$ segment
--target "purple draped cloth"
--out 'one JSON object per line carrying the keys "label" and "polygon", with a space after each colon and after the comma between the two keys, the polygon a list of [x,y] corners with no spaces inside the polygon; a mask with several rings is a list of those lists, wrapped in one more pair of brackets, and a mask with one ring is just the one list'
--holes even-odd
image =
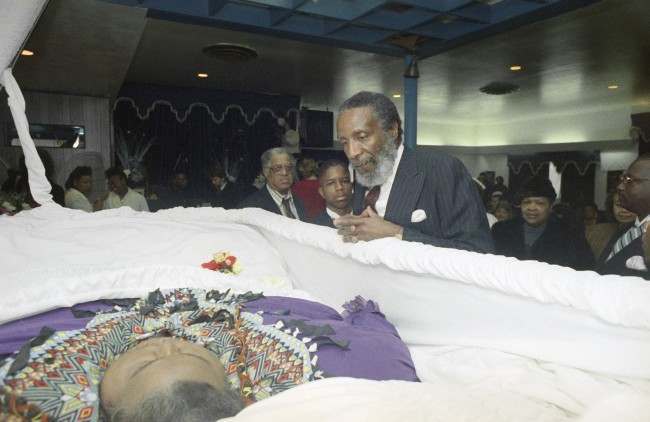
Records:
{"label": "purple draped cloth", "polygon": [[[297,321],[312,327],[331,327],[326,337],[331,338],[333,342],[319,342],[318,354],[318,366],[325,372],[326,376],[341,376],[379,380],[397,380],[418,381],[414,365],[407,347],[400,338],[394,326],[388,321],[373,302],[357,299],[345,305],[346,311],[343,316],[333,309],[320,303],[299,299],[280,297],[267,297],[245,303],[245,310],[254,313],[261,313],[265,324],[275,324],[280,320],[288,324]],[[81,329],[93,318],[89,316],[78,318],[73,315],[72,308],[62,308],[8,323],[0,326],[0,358],[16,351],[27,341],[38,334],[43,325],[59,331]],[[113,306],[96,301],[75,305],[74,310],[106,311]]]}

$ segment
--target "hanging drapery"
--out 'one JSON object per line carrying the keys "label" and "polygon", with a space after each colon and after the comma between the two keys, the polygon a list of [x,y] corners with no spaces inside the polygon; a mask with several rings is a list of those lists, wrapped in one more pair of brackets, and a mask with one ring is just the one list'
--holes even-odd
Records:
{"label": "hanging drapery", "polygon": [[153,85],[135,84],[126,84],[121,90],[114,104],[114,110],[122,103],[129,103],[135,108],[138,116],[142,121],[150,118],[152,112],[159,106],[168,106],[179,123],[185,122],[190,114],[196,109],[204,109],[215,124],[222,124],[229,112],[235,111],[240,113],[247,125],[252,126],[262,113],[268,113],[276,120],[280,118],[288,119],[295,122],[299,114],[300,97],[294,96],[285,96],[191,88],[172,88]]}
{"label": "hanging drapery", "polygon": [[224,167],[229,177],[245,184],[251,183],[260,170],[259,157],[264,150],[281,144],[285,130],[295,128],[298,120],[299,96],[281,96],[188,88],[176,88],[132,84],[124,86],[114,105],[114,121],[117,149],[123,155],[130,150],[136,158],[138,151],[151,144],[142,160],[142,172],[146,175],[150,185],[166,185],[174,171],[182,170],[189,176],[191,188],[198,197],[202,191],[209,188],[207,177],[207,169],[216,162]]}
{"label": "hanging drapery", "polygon": [[519,175],[525,167],[534,175],[538,175],[542,170],[546,170],[548,164],[553,163],[558,172],[562,173],[567,166],[574,166],[580,175],[584,176],[587,172],[590,166],[600,163],[600,152],[596,151],[571,151],[567,152],[536,153],[532,155],[508,155],[508,166],[515,175]]}

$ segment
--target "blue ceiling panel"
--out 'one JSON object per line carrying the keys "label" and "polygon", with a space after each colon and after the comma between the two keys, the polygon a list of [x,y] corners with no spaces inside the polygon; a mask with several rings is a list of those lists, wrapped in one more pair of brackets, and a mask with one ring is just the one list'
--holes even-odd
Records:
{"label": "blue ceiling panel", "polygon": [[546,4],[519,0],[506,0],[501,3],[496,4],[492,6],[493,22],[494,23],[500,22],[511,18],[532,12],[544,6]]}
{"label": "blue ceiling panel", "polygon": [[402,0],[398,3],[414,6],[417,6],[422,8],[440,12],[447,12],[469,4],[474,2],[476,0]]}
{"label": "blue ceiling panel", "polygon": [[385,9],[379,9],[357,20],[359,22],[383,28],[387,28],[397,30],[406,30],[412,27],[417,26],[432,19],[438,15],[437,13],[414,8],[413,8],[403,12],[397,12]]}
{"label": "blue ceiling panel", "polygon": [[387,3],[385,0],[321,0],[315,1],[311,0],[303,3],[298,9],[303,12],[341,19],[353,20],[370,12],[380,5]]}
{"label": "blue ceiling panel", "polygon": [[297,2],[294,0],[249,0],[249,3],[256,3],[263,6],[270,6],[287,9],[292,9],[297,6]]}
{"label": "blue ceiling panel", "polygon": [[240,4],[236,5],[232,4],[226,4],[218,13],[215,17],[235,23],[259,26],[268,26],[270,21],[270,11],[271,10],[259,7]]}
{"label": "blue ceiling panel", "polygon": [[275,27],[285,31],[294,32],[311,35],[323,35],[325,32],[325,24],[323,19],[307,15],[293,15],[280,24]]}
{"label": "blue ceiling panel", "polygon": [[99,0],[123,5],[148,8],[148,16],[159,19],[168,19],[250,32],[256,32],[313,43],[317,43],[401,57],[405,53],[404,43],[395,41],[412,39],[418,35],[433,39],[418,42],[410,52],[424,58],[468,42],[577,9],[602,0]]}
{"label": "blue ceiling panel", "polygon": [[344,41],[355,40],[365,43],[371,44],[375,44],[397,33],[394,31],[354,26],[346,26],[341,29],[331,34],[330,36]]}
{"label": "blue ceiling panel", "polygon": [[449,40],[466,35],[472,32],[485,28],[487,25],[460,19],[456,19],[456,20],[446,23],[439,21],[421,26],[411,31],[412,32],[444,40]]}

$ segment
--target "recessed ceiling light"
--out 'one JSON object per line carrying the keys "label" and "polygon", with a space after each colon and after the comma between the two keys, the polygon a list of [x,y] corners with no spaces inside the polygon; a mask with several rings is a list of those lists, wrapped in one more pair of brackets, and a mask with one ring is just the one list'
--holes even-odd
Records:
{"label": "recessed ceiling light", "polygon": [[614,84],[611,85],[610,86],[609,84],[608,89],[613,90],[618,89],[619,87],[618,85]]}
{"label": "recessed ceiling light", "polygon": [[520,65],[512,65],[511,67],[510,65],[510,70],[513,71],[518,71],[522,70],[522,66]]}
{"label": "recessed ceiling light", "polygon": [[24,56],[34,56],[35,53],[33,51],[24,49],[24,50],[21,51],[21,55]]}
{"label": "recessed ceiling light", "polygon": [[395,93],[391,96],[394,98],[401,98],[401,94],[399,93]]}
{"label": "recessed ceiling light", "polygon": [[197,77],[200,78],[208,78],[208,74],[206,73],[197,73]]}

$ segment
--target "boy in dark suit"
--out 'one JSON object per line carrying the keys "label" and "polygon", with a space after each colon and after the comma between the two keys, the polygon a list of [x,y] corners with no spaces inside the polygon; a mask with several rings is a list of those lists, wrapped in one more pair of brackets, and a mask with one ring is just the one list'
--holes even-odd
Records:
{"label": "boy in dark suit", "polygon": [[312,223],[334,228],[333,220],[341,216],[351,214],[352,184],[349,171],[346,165],[341,160],[332,159],[324,162],[319,168],[318,176],[319,184],[319,193],[326,202],[326,209],[312,220]]}

